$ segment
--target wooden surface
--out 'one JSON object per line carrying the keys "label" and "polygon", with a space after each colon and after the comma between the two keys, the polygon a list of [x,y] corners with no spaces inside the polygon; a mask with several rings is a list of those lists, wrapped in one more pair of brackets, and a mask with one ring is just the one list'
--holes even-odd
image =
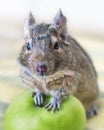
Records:
{"label": "wooden surface", "polygon": [[[17,24],[15,25],[10,24],[12,25],[5,27],[3,27],[9,30],[9,32],[0,32],[0,130],[3,130],[3,120],[5,112],[7,107],[14,98],[19,94],[26,90],[24,87],[24,85],[19,78],[19,67],[17,61],[18,54],[22,44],[21,40],[23,37],[22,29],[20,28],[22,27]],[[87,123],[86,130],[104,130],[104,40],[98,39],[95,37],[91,37],[76,35],[75,33],[75,36],[77,39],[87,51],[88,51],[92,58],[98,74],[98,81],[100,89],[99,106],[99,112],[98,116],[96,116],[88,120]],[[2,31],[6,30],[4,29],[5,30],[0,30]]]}

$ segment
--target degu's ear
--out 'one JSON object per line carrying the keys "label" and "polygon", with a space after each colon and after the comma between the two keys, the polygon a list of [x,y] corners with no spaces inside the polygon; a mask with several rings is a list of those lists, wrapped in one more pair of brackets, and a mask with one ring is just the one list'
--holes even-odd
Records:
{"label": "degu's ear", "polygon": [[34,28],[35,24],[35,20],[31,12],[31,10],[28,16],[24,21],[24,33],[26,34]]}
{"label": "degu's ear", "polygon": [[53,20],[54,24],[54,25],[58,25],[62,31],[63,33],[67,33],[67,29],[66,25],[67,21],[66,17],[64,16],[61,10],[62,9],[60,9],[54,18],[54,22]]}

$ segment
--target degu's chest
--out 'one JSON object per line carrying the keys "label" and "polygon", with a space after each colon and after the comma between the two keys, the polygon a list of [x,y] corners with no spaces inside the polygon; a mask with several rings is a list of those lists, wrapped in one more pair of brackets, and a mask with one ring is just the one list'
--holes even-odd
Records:
{"label": "degu's chest", "polygon": [[46,94],[48,94],[52,91],[56,89],[60,89],[62,87],[63,77],[58,78],[57,76],[57,78],[53,76],[48,76],[50,77],[46,76],[42,77],[36,76],[34,76],[34,82],[36,89],[38,89],[42,92]]}
{"label": "degu's chest", "polygon": [[55,74],[48,76],[42,76],[44,77],[40,76],[36,76],[35,74],[34,79],[36,88],[43,92],[43,93],[47,94],[54,90],[59,90],[63,88],[66,89],[64,88],[69,86],[69,88],[72,83],[73,85],[73,79],[74,73],[71,71],[58,71],[60,72],[56,72]]}
{"label": "degu's chest", "polygon": [[66,87],[70,88],[70,87],[73,83],[74,82],[75,74],[73,71],[67,70],[59,71],[51,75],[47,76],[40,76],[33,74],[28,70],[24,68],[24,69],[21,70],[20,75],[20,76],[25,84],[27,84],[27,85],[35,90],[36,89],[40,90],[43,93],[48,94],[52,91],[55,90],[65,89],[65,87],[68,88]]}

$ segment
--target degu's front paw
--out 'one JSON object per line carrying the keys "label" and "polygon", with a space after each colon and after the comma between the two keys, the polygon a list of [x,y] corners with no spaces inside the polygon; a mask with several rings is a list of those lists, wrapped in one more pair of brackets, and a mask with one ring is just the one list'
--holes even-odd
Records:
{"label": "degu's front paw", "polygon": [[58,99],[54,97],[53,97],[49,103],[45,106],[45,108],[48,112],[50,109],[53,114],[55,110],[57,110],[55,109],[60,110],[60,99]]}
{"label": "degu's front paw", "polygon": [[32,96],[36,105],[39,106],[43,105],[43,94],[38,92],[37,93],[33,93]]}

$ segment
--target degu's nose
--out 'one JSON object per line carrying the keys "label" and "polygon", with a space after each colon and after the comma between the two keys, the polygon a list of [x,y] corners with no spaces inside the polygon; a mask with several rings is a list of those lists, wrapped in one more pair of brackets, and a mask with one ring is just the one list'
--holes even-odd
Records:
{"label": "degu's nose", "polygon": [[39,66],[38,64],[36,70],[37,68],[37,72],[44,73],[46,73],[47,69],[47,65],[45,64],[40,64]]}

